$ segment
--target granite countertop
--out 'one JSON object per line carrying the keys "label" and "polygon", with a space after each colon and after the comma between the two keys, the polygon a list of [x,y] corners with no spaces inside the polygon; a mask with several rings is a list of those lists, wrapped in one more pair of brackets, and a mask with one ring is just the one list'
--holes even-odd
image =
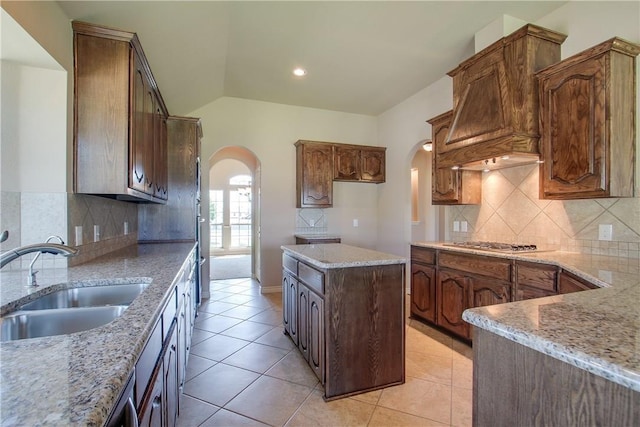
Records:
{"label": "granite countertop", "polygon": [[556,251],[521,254],[504,254],[446,246],[441,243],[417,242],[417,246],[556,265],[601,287],[593,290],[471,309],[464,312],[463,318],[471,324],[632,389],[640,392],[640,260]]}
{"label": "granite countertop", "polygon": [[79,266],[60,269],[42,269],[38,275],[40,287],[35,290],[25,287],[27,271],[0,272],[1,287],[0,310],[4,313],[11,311],[15,306],[33,299],[41,294],[65,287],[90,286],[109,284],[146,282],[150,284],[119,318],[101,327],[73,334],[21,340],[0,343],[0,401],[2,426],[50,425],[55,426],[82,425],[103,425],[125,385],[141,351],[169,296],[169,290],[184,261],[195,246],[191,243],[173,243],[169,244],[142,244],[128,247]]}
{"label": "granite countertop", "polygon": [[401,257],[376,251],[343,244],[333,243],[327,244],[295,245],[286,245],[280,247],[284,252],[292,254],[308,263],[321,269],[329,269],[368,266],[398,264],[405,264],[407,260]]}

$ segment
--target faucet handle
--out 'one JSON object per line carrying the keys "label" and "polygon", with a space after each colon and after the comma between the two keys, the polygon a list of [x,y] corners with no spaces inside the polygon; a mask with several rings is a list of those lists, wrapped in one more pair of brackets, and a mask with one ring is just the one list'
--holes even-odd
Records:
{"label": "faucet handle", "polygon": [[31,272],[29,278],[29,285],[35,287],[39,286],[37,282],[36,275],[38,272],[38,270],[35,270]]}

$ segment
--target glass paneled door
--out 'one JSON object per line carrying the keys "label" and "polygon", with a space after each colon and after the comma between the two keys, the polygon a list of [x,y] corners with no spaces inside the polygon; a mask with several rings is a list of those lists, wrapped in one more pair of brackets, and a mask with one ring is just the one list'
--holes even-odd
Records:
{"label": "glass paneled door", "polygon": [[224,190],[210,190],[210,228],[211,232],[210,243],[212,251],[221,252],[219,251],[240,252],[251,249],[252,241],[252,212],[251,175],[239,175],[232,177]]}

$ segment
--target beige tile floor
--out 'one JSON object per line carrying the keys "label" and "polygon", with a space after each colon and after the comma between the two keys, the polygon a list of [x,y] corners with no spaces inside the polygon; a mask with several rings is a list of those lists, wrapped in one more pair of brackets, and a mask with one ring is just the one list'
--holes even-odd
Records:
{"label": "beige tile floor", "polygon": [[471,425],[472,373],[471,348],[415,320],[407,319],[406,348],[406,384],[326,403],[322,398],[322,388],[311,370],[287,336],[283,335],[281,293],[260,294],[256,283],[250,279],[230,279],[211,282],[211,296],[201,305],[196,323],[187,371],[187,380],[182,397],[178,425],[183,427],[214,426],[465,426]]}

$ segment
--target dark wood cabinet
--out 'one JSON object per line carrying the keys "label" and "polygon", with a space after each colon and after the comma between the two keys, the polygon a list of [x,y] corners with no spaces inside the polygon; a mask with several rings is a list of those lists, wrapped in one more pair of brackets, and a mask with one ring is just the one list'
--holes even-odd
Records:
{"label": "dark wood cabinet", "polygon": [[541,149],[544,162],[540,167],[540,197],[544,199],[576,199],[606,197],[633,197],[634,189],[635,151],[635,116],[636,100],[635,79],[636,57],[640,51],[640,46],[614,38],[540,71],[537,75],[539,82]]}
{"label": "dark wood cabinet", "polygon": [[[283,321],[285,329],[324,387],[326,401],[354,394],[404,382],[404,264],[345,268],[332,268],[321,270],[287,254],[283,254]],[[297,328],[297,334],[288,332]]]}
{"label": "dark wood cabinet", "polygon": [[438,273],[437,288],[437,324],[442,327],[466,339],[470,339],[470,327],[468,323],[462,319],[462,313],[467,309],[471,307],[469,294],[470,290],[470,285],[468,277],[464,274],[459,272],[444,269],[440,269]]}
{"label": "dark wood cabinet", "polygon": [[178,339],[176,331],[176,323],[174,319],[167,341],[166,350],[163,360],[164,380],[163,378],[164,394],[164,406],[165,420],[164,427],[175,427],[177,422],[179,395],[178,370]]}
{"label": "dark wood cabinet", "polygon": [[309,364],[319,380],[324,381],[325,340],[324,337],[324,302],[322,298],[313,291],[309,291],[308,327],[308,344]]}
{"label": "dark wood cabinet", "polygon": [[139,426],[144,427],[164,427],[164,422],[166,421],[164,407],[164,395],[163,360],[161,359],[156,366],[151,379],[152,386],[148,389],[144,400],[138,411]]}
{"label": "dark wood cabinet", "polygon": [[499,40],[476,54],[448,73],[453,79],[453,117],[450,130],[445,144],[437,154],[439,167],[449,168],[453,166],[478,162],[508,154],[531,157],[531,162],[538,158],[538,100],[534,73],[560,60],[560,45],[567,36],[534,25],[528,24],[510,35]]}
{"label": "dark wood cabinet", "polygon": [[416,316],[435,323],[437,319],[436,316],[436,272],[435,268],[436,256],[435,250],[413,246],[411,249],[411,296],[410,311],[412,316]]}
{"label": "dark wood cabinet", "polygon": [[76,193],[91,194],[112,197],[124,200],[164,203],[168,196],[166,164],[166,124],[167,110],[136,34],[80,22],[73,21],[74,37],[74,189]]}
{"label": "dark wood cabinet", "polygon": [[516,276],[514,300],[517,301],[555,295],[557,294],[557,285],[559,268],[555,266],[539,263],[533,263],[521,261],[516,261]]}
{"label": "dark wood cabinet", "polygon": [[310,207],[324,208],[332,206],[333,158],[332,146],[327,144],[305,141],[299,141],[295,143],[296,149],[296,178],[297,208]]}
{"label": "dark wood cabinet", "polygon": [[558,282],[558,294],[564,294],[593,289],[597,289],[598,287],[575,275],[566,271],[562,271],[559,275]]}
{"label": "dark wood cabinet", "polygon": [[309,362],[309,290],[301,281],[298,285],[297,301],[296,304],[297,309],[298,331],[298,348],[306,361]]}
{"label": "dark wood cabinet", "polygon": [[482,182],[481,171],[458,170],[453,170],[449,167],[444,169],[439,166],[437,153],[441,152],[445,145],[453,113],[453,111],[449,111],[426,121],[432,125],[432,144],[434,148],[432,155],[432,205],[475,204],[480,204],[482,199]]}
{"label": "dark wood cabinet", "polygon": [[[283,300],[283,322],[284,332],[289,335],[296,346],[298,345],[298,311],[297,307],[298,291],[298,284],[295,275],[297,272],[297,262],[290,257],[283,255],[283,266],[285,267],[283,270],[283,288],[282,292]],[[287,270],[287,263],[288,263],[291,270]],[[294,267],[290,267],[292,264]]]}
{"label": "dark wood cabinet", "polygon": [[333,144],[334,154],[334,170],[333,179],[337,181],[362,181],[378,183],[385,182],[385,147],[380,147],[362,146],[342,144]]}
{"label": "dark wood cabinet", "polygon": [[200,187],[198,169],[201,146],[202,130],[199,118],[170,116],[166,121],[166,134],[162,137],[167,139],[167,147],[168,153],[161,156],[167,160],[167,173],[166,180],[172,188],[172,195],[167,201],[165,205],[149,204],[141,204],[138,208],[138,237],[140,241],[192,241],[197,239],[198,215],[198,191]]}
{"label": "dark wood cabinet", "polygon": [[478,307],[511,302],[511,291],[512,287],[510,283],[501,282],[496,280],[477,277],[469,278],[471,297],[471,307]]}

